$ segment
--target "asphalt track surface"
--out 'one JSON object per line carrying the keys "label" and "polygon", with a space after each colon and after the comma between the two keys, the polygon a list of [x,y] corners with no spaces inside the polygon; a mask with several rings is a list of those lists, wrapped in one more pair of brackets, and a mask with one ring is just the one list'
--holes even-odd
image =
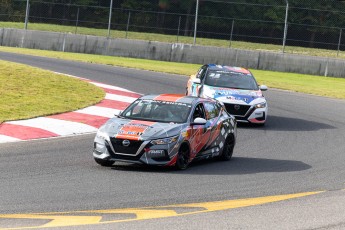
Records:
{"label": "asphalt track surface", "polygon": [[[267,126],[263,127],[239,126],[237,144],[235,148],[233,160],[229,162],[205,161],[194,163],[186,171],[175,171],[170,169],[145,167],[121,163],[116,163],[114,167],[101,167],[94,162],[92,156],[92,142],[95,135],[88,135],[4,144],[0,144],[0,228],[26,226],[24,221],[20,226],[14,219],[1,219],[1,214],[61,212],[83,210],[101,210],[158,206],[251,198],[318,191],[326,191],[320,194],[263,205],[183,216],[110,224],[77,226],[72,229],[243,229],[345,229],[345,101],[271,89],[265,94],[269,103],[269,114]],[[0,53],[0,59],[26,64],[50,70],[87,78],[96,81],[125,88],[140,93],[185,93],[186,77],[131,69],[5,53]],[[27,226],[35,226],[34,221],[27,220]]]}

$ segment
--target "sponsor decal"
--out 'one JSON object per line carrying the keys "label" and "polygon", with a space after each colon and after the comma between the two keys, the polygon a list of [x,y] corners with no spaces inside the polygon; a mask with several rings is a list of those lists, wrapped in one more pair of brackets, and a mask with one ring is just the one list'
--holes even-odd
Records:
{"label": "sponsor decal", "polygon": [[139,140],[141,135],[142,136],[145,132],[146,130],[152,126],[156,122],[140,121],[135,121],[135,120],[123,125],[120,129],[115,136],[115,138],[119,138],[129,140]]}
{"label": "sponsor decal", "polygon": [[226,99],[230,100],[234,100],[235,102],[235,100],[239,101],[243,101],[247,103],[248,103],[249,99],[245,97],[241,97],[227,96]]}
{"label": "sponsor decal", "polygon": [[145,151],[150,157],[164,157],[165,155],[165,150],[159,150],[146,148]]}
{"label": "sponsor decal", "polygon": [[225,68],[226,68],[237,73],[243,73],[241,74],[251,75],[250,71],[244,68],[238,67],[233,67],[225,66]]}
{"label": "sponsor decal", "polygon": [[181,95],[171,94],[164,94],[160,95],[153,99],[155,100],[166,101],[170,102],[174,102],[178,101],[178,100],[183,98],[184,96],[181,97]]}
{"label": "sponsor decal", "polygon": [[185,138],[187,138],[189,135],[187,131],[185,131],[181,133],[181,136]]}
{"label": "sponsor decal", "polygon": [[117,134],[118,135],[136,135],[140,136],[143,135],[143,132],[128,131],[120,130],[119,130]]}
{"label": "sponsor decal", "polygon": [[149,104],[153,101],[154,102],[156,102],[160,104],[169,105],[183,106],[187,107],[191,107],[191,105],[186,103],[177,102],[169,101],[151,100],[142,100],[143,103],[145,103],[145,102]]}
{"label": "sponsor decal", "polygon": [[240,90],[232,89],[228,89],[218,88],[215,93],[214,96],[215,99],[225,100],[224,99],[231,101],[242,101],[248,104],[252,102],[254,100],[260,97],[262,97],[262,93],[260,91]]}

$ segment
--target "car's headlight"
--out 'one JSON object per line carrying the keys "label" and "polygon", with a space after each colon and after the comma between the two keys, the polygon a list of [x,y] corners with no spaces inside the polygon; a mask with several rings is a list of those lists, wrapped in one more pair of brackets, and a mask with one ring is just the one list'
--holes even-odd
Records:
{"label": "car's headlight", "polygon": [[156,145],[170,144],[176,142],[178,140],[178,136],[176,136],[172,137],[166,138],[154,140],[151,141],[151,144]]}
{"label": "car's headlight", "polygon": [[98,131],[96,135],[96,137],[104,140],[106,140],[110,137],[104,132],[100,131]]}
{"label": "car's headlight", "polygon": [[265,108],[266,106],[266,102],[261,102],[263,103],[256,104],[255,107],[258,108]]}

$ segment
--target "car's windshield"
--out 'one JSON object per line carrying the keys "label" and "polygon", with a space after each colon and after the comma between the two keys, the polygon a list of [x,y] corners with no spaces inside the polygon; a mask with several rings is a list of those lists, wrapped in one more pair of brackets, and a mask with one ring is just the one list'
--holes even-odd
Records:
{"label": "car's windshield", "polygon": [[258,87],[256,82],[254,78],[251,74],[247,74],[243,73],[230,71],[214,70],[210,70],[207,74],[205,81],[205,84],[208,85],[218,87],[234,88],[239,89],[254,90],[258,90]]}
{"label": "car's windshield", "polygon": [[138,99],[129,106],[121,115],[122,116],[129,119],[145,120],[150,121],[164,122],[183,123],[187,121],[191,108],[191,104],[175,102],[152,100]]}

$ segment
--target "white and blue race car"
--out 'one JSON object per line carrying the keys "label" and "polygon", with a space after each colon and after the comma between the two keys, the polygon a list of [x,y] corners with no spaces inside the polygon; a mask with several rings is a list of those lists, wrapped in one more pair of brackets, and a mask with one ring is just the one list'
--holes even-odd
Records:
{"label": "white and blue race car", "polygon": [[236,118],[238,122],[243,122],[264,125],[267,119],[268,109],[267,102],[261,91],[267,91],[267,86],[263,85],[259,86],[256,81],[252,73],[247,69],[239,67],[225,66],[209,64],[201,67],[196,75],[192,75],[188,81],[186,94],[196,96],[207,98],[213,98],[223,103],[228,113],[232,114]]}

